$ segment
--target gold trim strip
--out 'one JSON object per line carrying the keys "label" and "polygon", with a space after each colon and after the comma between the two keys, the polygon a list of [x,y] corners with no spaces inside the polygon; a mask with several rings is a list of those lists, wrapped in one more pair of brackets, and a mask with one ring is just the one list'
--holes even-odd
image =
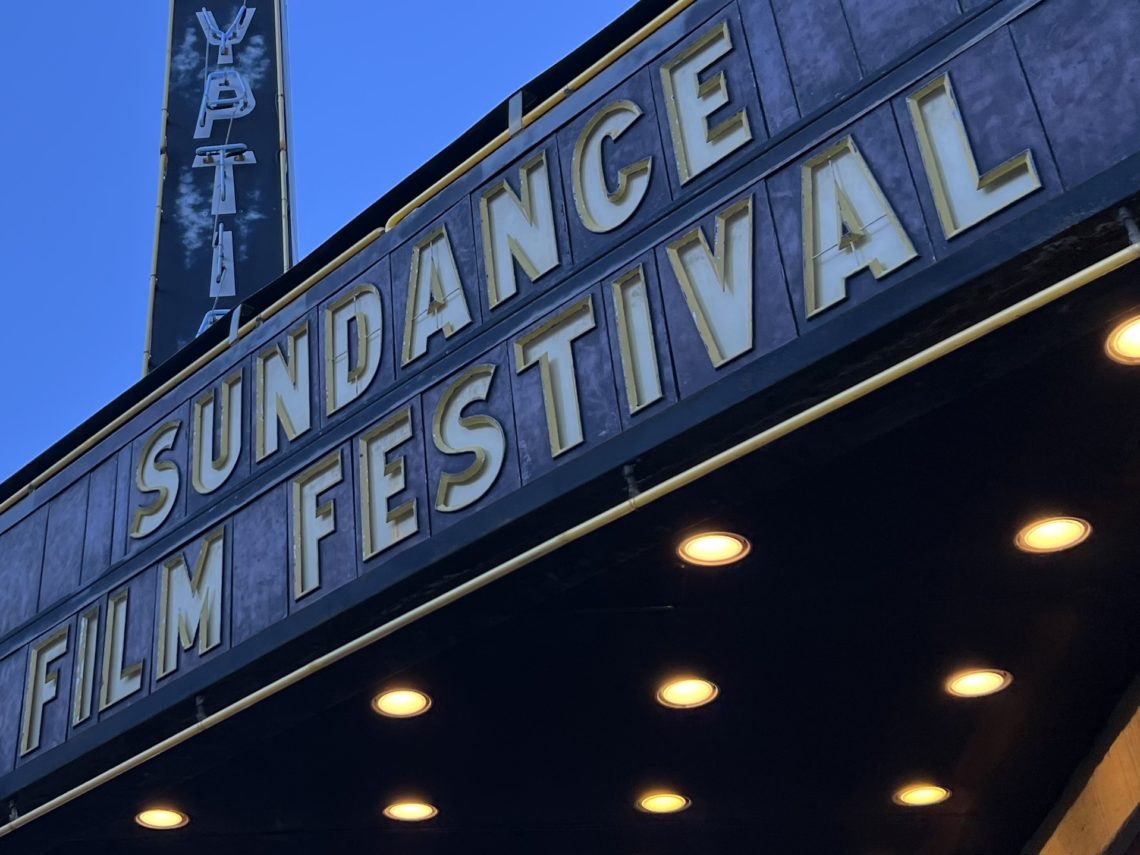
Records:
{"label": "gold trim strip", "polygon": [[[679,0],[604,55],[577,76],[568,84],[523,116],[522,125],[524,129],[539,119],[651,35],[663,27],[697,0]],[[512,137],[510,130],[505,130],[394,213],[385,224],[385,229],[389,231],[410,214],[460,178],[480,162],[506,144]]]}
{"label": "gold trim strip", "polygon": [[215,346],[85,441],[0,504],[0,514],[10,508],[116,430],[148,406],[156,401],[182,381],[226,350],[262,323],[270,318],[350,258],[362,251],[382,235],[384,230],[380,227],[358,241],[282,297],[239,328],[238,335],[232,342],[228,339]]}
{"label": "gold trim strip", "polygon": [[0,839],[145,763],[243,711],[409,625],[547,555],[678,490],[894,382],[1127,265],[1140,258],[1140,242],[1137,242],[893,365],[811,407],[566,530],[372,630],[319,657],[104,772],[0,827]]}

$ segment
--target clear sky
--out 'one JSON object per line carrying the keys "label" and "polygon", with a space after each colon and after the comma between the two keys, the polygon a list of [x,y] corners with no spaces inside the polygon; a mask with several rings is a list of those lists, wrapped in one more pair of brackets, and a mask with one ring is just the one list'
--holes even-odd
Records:
{"label": "clear sky", "polygon": [[[3,480],[135,382],[141,375],[151,260],[168,16],[165,0],[138,0],[112,5],[70,0],[59,5],[13,4],[4,8],[5,50],[0,53],[0,78],[9,84],[0,147],[5,179],[0,194],[0,290],[4,322],[0,330],[0,476]],[[294,170],[300,256],[307,253],[526,82],[556,62],[631,6],[634,0],[435,0],[431,3],[384,0],[288,0],[288,17]]]}

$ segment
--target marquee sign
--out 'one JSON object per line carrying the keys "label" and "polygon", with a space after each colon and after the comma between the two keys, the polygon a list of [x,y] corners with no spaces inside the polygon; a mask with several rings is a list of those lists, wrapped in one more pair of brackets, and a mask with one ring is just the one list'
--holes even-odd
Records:
{"label": "marquee sign", "polygon": [[[1073,0],[999,4],[900,69],[840,118],[804,119],[818,74],[778,51],[776,4],[703,2],[691,6],[453,185],[445,189],[81,455],[48,485],[0,516],[0,569],[8,594],[0,608],[0,773],[35,762],[75,739],[97,746],[100,732],[122,709],[178,696],[179,681],[201,668],[225,675],[229,656],[272,626],[305,627],[305,609],[331,592],[371,582],[373,592],[416,574],[433,542],[468,543],[500,524],[503,502],[572,467],[588,474],[601,452],[624,437],[647,443],[666,414],[708,405],[708,391],[747,376],[757,390],[845,343],[827,340],[829,325],[902,288],[920,294],[933,265],[1115,163],[1136,146],[1126,121],[1103,125],[1099,155],[1066,147],[1073,119],[1066,102],[1038,96],[1070,59],[1047,48],[1037,32],[1080,6]],[[1122,7],[1097,25],[1111,45],[1140,31],[1140,9]]]}
{"label": "marquee sign", "polygon": [[145,365],[147,372],[183,347],[202,329],[281,274],[293,262],[284,75],[283,1],[203,3],[198,0],[171,0],[170,37],[164,117],[160,192]]}

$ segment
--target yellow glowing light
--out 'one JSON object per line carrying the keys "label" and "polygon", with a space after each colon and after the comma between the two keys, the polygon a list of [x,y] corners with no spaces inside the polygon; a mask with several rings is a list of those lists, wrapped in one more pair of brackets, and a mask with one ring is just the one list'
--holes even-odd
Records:
{"label": "yellow glowing light", "polygon": [[658,702],[667,707],[681,709],[689,709],[699,707],[712,702],[719,694],[719,687],[710,681],[693,677],[687,677],[669,681],[660,686],[656,695]]}
{"label": "yellow glowing light", "polygon": [[638,808],[646,812],[660,814],[681,812],[691,806],[691,801],[686,797],[680,794],[664,792],[655,792],[642,796],[637,803]]}
{"label": "yellow glowing light", "polygon": [[439,812],[435,806],[427,803],[411,801],[395,802],[384,809],[384,814],[391,819],[399,821],[419,822],[435,817]]}
{"label": "yellow glowing light", "polygon": [[427,694],[413,689],[396,689],[383,692],[373,699],[373,708],[379,713],[386,716],[396,718],[408,718],[420,715],[427,711],[432,705],[432,700]]}
{"label": "yellow glowing light", "polygon": [[177,810],[168,808],[151,808],[142,811],[136,815],[135,820],[137,824],[148,829],[167,830],[185,827],[189,822],[189,815]]}
{"label": "yellow glowing light", "polygon": [[705,532],[688,537],[677,547],[681,558],[690,563],[705,566],[719,566],[729,564],[744,558],[751,550],[751,543],[741,535],[725,532]]}
{"label": "yellow glowing light", "polygon": [[1140,365],[1140,315],[1125,321],[1117,326],[1109,335],[1106,340],[1105,347],[1107,355],[1116,362],[1128,365]]}
{"label": "yellow glowing light", "polygon": [[1012,682],[1012,676],[1009,672],[998,669],[972,669],[953,674],[947,680],[945,685],[946,691],[950,694],[958,697],[969,698],[981,697],[994,694],[1007,688]]}
{"label": "yellow glowing light", "polygon": [[1057,516],[1036,520],[1020,530],[1015,539],[1016,546],[1023,551],[1035,553],[1045,553],[1059,551],[1076,546],[1088,538],[1093,528],[1087,521],[1076,517]]}
{"label": "yellow glowing light", "polygon": [[894,794],[893,799],[899,805],[919,807],[935,805],[943,802],[950,798],[952,792],[944,787],[927,783],[920,783],[907,786],[900,789]]}

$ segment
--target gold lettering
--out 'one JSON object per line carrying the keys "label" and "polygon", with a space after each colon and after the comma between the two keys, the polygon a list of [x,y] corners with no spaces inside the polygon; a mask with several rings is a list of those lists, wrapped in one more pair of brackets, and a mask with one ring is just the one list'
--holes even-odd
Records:
{"label": "gold lettering", "polygon": [[943,229],[948,239],[979,223],[1042,187],[1031,151],[1027,149],[982,174],[978,169],[948,73],[936,78],[907,99],[924,167]]}
{"label": "gold lettering", "polygon": [[517,292],[514,262],[518,262],[532,283],[559,264],[559,255],[549,177],[545,151],[519,169],[521,195],[516,195],[506,180],[486,190],[480,198],[480,211],[489,306],[493,308]]}
{"label": "gold lettering", "polygon": [[517,339],[514,346],[518,374],[537,363],[540,371],[542,391],[552,457],[556,457],[583,442],[584,438],[572,345],[573,341],[594,329],[596,324],[591,296],[586,296],[524,336]]}

